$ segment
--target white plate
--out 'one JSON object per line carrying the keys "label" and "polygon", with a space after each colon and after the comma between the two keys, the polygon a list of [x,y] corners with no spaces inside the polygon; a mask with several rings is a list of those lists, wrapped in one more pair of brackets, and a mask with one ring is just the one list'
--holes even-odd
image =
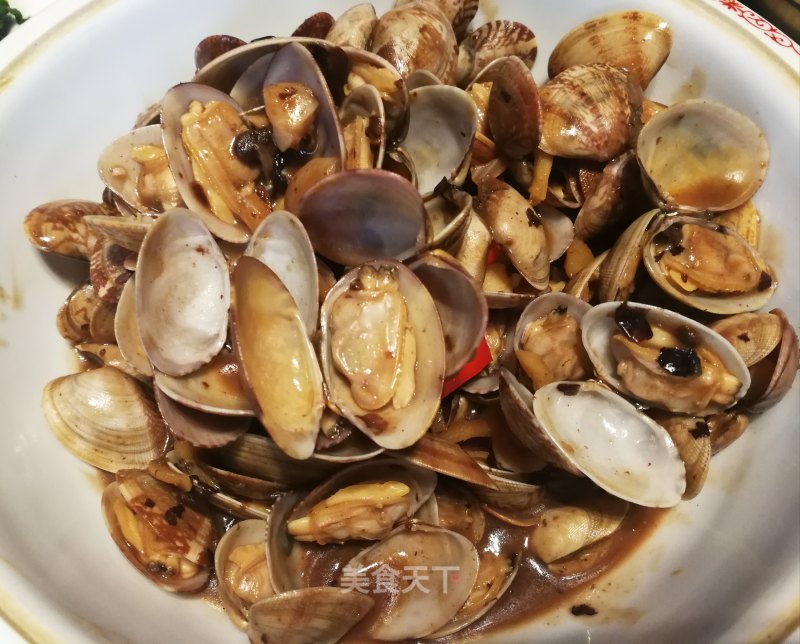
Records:
{"label": "white plate", "polygon": [[[31,639],[46,641],[214,642],[243,640],[223,615],[203,603],[170,595],[152,586],[125,561],[107,535],[99,511],[99,492],[94,473],[71,457],[50,434],[39,411],[40,393],[45,382],[74,368],[66,345],[55,332],[54,314],[71,287],[63,271],[76,265],[42,257],[22,238],[21,221],[36,204],[59,198],[98,198],[102,187],[93,170],[100,148],[131,125],[138,111],[159,98],[168,87],[193,75],[193,45],[209,33],[231,33],[247,39],[268,34],[285,35],[323,4],[306,0],[279,3],[262,0],[116,0],[60,2],[0,44],[0,287],[0,399],[2,417],[0,451],[0,608]],[[524,642],[537,637],[547,641],[741,642],[791,631],[799,616],[800,544],[799,399],[796,387],[781,405],[758,419],[741,440],[713,460],[709,482],[699,499],[682,504],[637,554],[585,598],[601,612],[594,618],[572,618],[567,606],[495,641]],[[800,174],[798,51],[796,44],[780,45],[767,26],[750,25],[737,2],[632,0],[482,1],[491,15],[521,20],[536,31],[541,49],[533,72],[544,81],[547,58],[557,39],[578,22],[605,11],[635,7],[659,13],[673,25],[675,42],[672,54],[648,94],[663,102],[700,95],[720,100],[748,114],[765,130],[773,155],[767,179],[756,200],[766,222],[765,253],[780,271],[780,287],[771,305],[783,307],[795,324],[800,320],[797,181]],[[325,2],[325,9],[336,15],[351,5],[351,0]],[[375,2],[381,11],[389,2]]]}

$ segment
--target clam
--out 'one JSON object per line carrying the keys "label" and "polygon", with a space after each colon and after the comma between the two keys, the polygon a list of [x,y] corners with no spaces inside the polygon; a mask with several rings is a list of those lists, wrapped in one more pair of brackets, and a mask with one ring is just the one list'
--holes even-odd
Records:
{"label": "clam", "polygon": [[521,59],[515,56],[507,56],[495,60],[482,70],[476,79],[475,83],[492,83],[486,108],[486,120],[492,140],[498,150],[511,159],[520,159],[532,153],[538,148],[542,131],[542,107],[537,87],[527,66]]}
{"label": "clam", "polygon": [[397,69],[404,78],[414,71],[420,69],[426,69],[432,72],[446,84],[452,84],[455,80],[458,55],[458,44],[452,27],[448,19],[434,3],[426,2],[413,2],[390,10],[381,17],[373,32],[371,51],[384,58]]}
{"label": "clam", "polygon": [[411,518],[432,495],[438,479],[433,472],[396,460],[373,460],[352,465],[342,470],[310,492],[290,513],[286,526],[288,534],[298,541],[310,542],[315,541],[322,545],[356,539],[377,541],[387,536],[395,526]]}
{"label": "clam", "polygon": [[386,150],[386,119],[385,108],[379,92],[373,85],[361,85],[351,91],[344,100],[340,109],[340,118],[345,146],[345,169],[382,167]]}
{"label": "clam", "polygon": [[113,306],[99,298],[90,284],[86,284],[76,288],[60,307],[56,317],[56,326],[62,337],[73,342],[81,342],[92,341],[98,343],[109,343],[115,341],[115,311]]}
{"label": "clam", "polygon": [[484,471],[476,460],[457,444],[438,438],[429,433],[424,436],[411,447],[391,453],[395,456],[413,464],[480,487],[495,488],[496,484],[492,480]]}
{"label": "clam", "polygon": [[155,214],[184,205],[170,169],[167,156],[162,139],[161,128],[156,124],[128,132],[114,141],[102,152],[98,161],[98,172],[104,183],[134,211],[147,214]]}
{"label": "clam", "polygon": [[271,269],[254,258],[245,256],[238,261],[233,273],[233,333],[242,379],[258,418],[281,449],[294,458],[305,459],[313,453],[323,409],[322,377],[314,350],[308,338],[309,333],[303,321],[298,307],[288,289]]}
{"label": "clam", "polygon": [[106,215],[86,215],[84,220],[89,230],[97,236],[102,237],[116,245],[127,250],[138,253],[145,236],[154,222],[154,218],[136,214],[126,216]]}
{"label": "clam", "polygon": [[523,475],[485,466],[485,470],[496,487],[492,489],[483,487],[472,486],[472,492],[483,504],[485,512],[511,525],[526,525],[529,521],[540,509],[546,493],[544,487],[529,483]]}
{"label": "clam", "polygon": [[686,470],[686,489],[683,495],[682,499],[691,499],[698,495],[705,484],[712,452],[711,446],[709,425],[704,419],[696,417],[670,414],[660,412],[653,414],[653,419],[666,429],[677,448]]}
{"label": "clam", "polygon": [[532,30],[522,23],[506,20],[494,20],[479,27],[462,40],[459,49],[459,82],[464,83],[469,82],[488,65],[497,59],[508,56],[515,56],[522,60],[526,67],[531,67],[536,57],[538,50],[537,40]]}
{"label": "clam", "polygon": [[779,402],[791,389],[800,367],[800,350],[796,331],[784,312],[779,309],[774,309],[769,313],[778,317],[782,325],[782,333],[780,342],[774,351],[766,358],[755,364],[751,370],[753,385],[745,398],[743,403],[750,412],[760,413],[767,410]]}
{"label": "clam", "polygon": [[608,255],[609,251],[604,251],[573,276],[566,285],[563,291],[566,294],[572,295],[588,303],[594,299],[598,290],[598,283],[601,269]]}
{"label": "clam", "polygon": [[319,285],[316,260],[311,242],[302,223],[292,214],[286,211],[275,211],[265,220],[253,234],[245,252],[246,256],[254,257],[270,268],[289,291],[297,306],[308,334],[313,334],[317,326]]}
{"label": "clam", "polygon": [[460,245],[455,254],[456,258],[472,278],[482,284],[484,280],[487,264],[487,257],[492,241],[492,232],[481,218],[472,209],[466,222]]}
{"label": "clam", "polygon": [[189,208],[199,216],[214,235],[227,241],[241,243],[247,241],[249,234],[270,211],[270,207],[256,193],[254,185],[260,171],[247,165],[235,155],[232,143],[236,137],[248,131],[248,125],[241,117],[242,108],[228,95],[211,87],[194,83],[186,83],[174,87],[161,99],[162,129],[164,144],[180,195]]}
{"label": "clam", "polygon": [[123,469],[117,473],[116,481],[105,488],[102,501],[103,514],[110,534],[121,551],[140,573],[169,592],[198,592],[207,582],[212,569],[209,555],[215,540],[214,530],[206,508],[197,500],[139,470]]}
{"label": "clam", "polygon": [[731,407],[747,393],[751,380],[747,367],[732,345],[716,332],[693,320],[672,311],[648,305],[610,302],[593,307],[583,318],[582,331],[584,345],[599,377],[622,393],[633,396],[646,404],[679,413],[706,415]]}
{"label": "clam", "polygon": [[[548,384],[534,394],[532,408],[538,425],[559,455],[609,494],[636,504],[651,507],[671,507],[679,502],[686,486],[684,467],[675,445],[666,430],[642,413],[624,399],[596,382],[571,383],[563,382]],[[604,422],[597,424],[597,418],[602,418]]]}
{"label": "clam", "polygon": [[325,36],[326,40],[337,46],[347,46],[364,49],[368,47],[374,29],[378,21],[374,7],[368,3],[361,3],[353,6],[339,16]]}
{"label": "clam", "polygon": [[[742,436],[749,426],[749,420],[746,415],[732,411],[725,411],[713,415],[706,418],[706,423],[709,435],[712,455],[716,454],[732,444]],[[702,426],[697,428],[700,431],[706,431]]]}
{"label": "clam", "polygon": [[624,300],[628,298],[635,288],[635,281],[639,267],[642,262],[643,248],[650,237],[652,229],[658,224],[660,212],[656,210],[651,210],[642,215],[632,222],[616,241],[604,259],[599,267],[597,297],[599,301],[604,302]]}
{"label": "clam", "polygon": [[427,430],[438,408],[445,369],[445,349],[441,324],[432,298],[418,278],[399,262],[384,260],[366,263],[345,275],[329,293],[321,309],[321,361],[330,401],[347,419],[381,446],[390,449],[401,449],[414,444]]}
{"label": "clam", "polygon": [[214,448],[223,446],[235,440],[244,434],[250,427],[251,419],[246,417],[225,416],[215,415],[186,406],[176,402],[162,392],[157,385],[154,389],[155,399],[164,422],[172,435],[195,446],[205,448]]}
{"label": "clam", "polygon": [[[344,566],[339,582],[343,586],[348,583],[348,573],[356,577],[374,570],[383,570],[395,583],[364,621],[363,627],[370,637],[386,641],[420,638],[435,632],[449,622],[467,600],[478,574],[479,558],[475,547],[462,535],[443,529],[417,524],[400,528],[387,538],[357,555]],[[375,584],[376,575],[368,578],[371,590]],[[382,597],[373,590],[372,596]],[[411,570],[415,576],[408,576]]]}
{"label": "clam", "polygon": [[177,377],[168,375],[157,371],[155,375],[155,384],[171,399],[183,405],[206,413],[227,416],[254,416],[253,409],[242,386],[240,378],[240,368],[235,356],[229,349],[223,348],[210,362],[189,374]]}
{"label": "clam", "polygon": [[236,37],[222,34],[215,34],[204,38],[196,45],[194,53],[194,58],[196,69],[201,69],[220,56],[228,52],[246,44],[246,42]]}
{"label": "clam", "polygon": [[263,80],[265,109],[272,129],[272,137],[277,147],[283,152],[288,148],[299,148],[306,138],[310,137],[314,146],[309,150],[311,157],[331,157],[339,160],[340,165],[344,166],[344,144],[331,91],[320,69],[309,50],[298,43],[289,43],[280,48],[272,59]]}
{"label": "clam", "polygon": [[541,203],[536,208],[536,212],[540,215],[543,225],[548,248],[548,258],[551,263],[559,259],[565,254],[572,242],[575,236],[573,223],[571,219],[561,211],[545,203]]}
{"label": "clam", "polygon": [[96,238],[86,227],[84,218],[89,215],[109,215],[113,213],[106,205],[94,202],[73,200],[62,200],[43,204],[35,208],[26,215],[23,225],[24,232],[31,243],[40,250],[70,257],[88,259],[95,248]]}
{"label": "clam", "polygon": [[742,313],[723,318],[709,325],[712,329],[721,335],[733,345],[749,369],[765,358],[781,343],[783,335],[783,319],[774,313],[757,313]]}
{"label": "clam", "polygon": [[136,380],[111,366],[61,377],[49,382],[43,391],[42,408],[50,428],[62,444],[78,458],[102,470],[112,473],[124,468],[141,467],[165,453],[169,440],[165,426],[153,403]]}
{"label": "clam", "polygon": [[473,101],[465,91],[448,85],[424,86],[409,92],[409,120],[408,131],[400,145],[412,162],[416,174],[418,190],[424,198],[430,197],[442,178],[459,186],[464,180],[469,167],[470,152],[477,125],[477,115]]}
{"label": "clam", "polygon": [[479,197],[475,207],[491,229],[494,240],[500,245],[519,272],[534,289],[543,290],[548,287],[550,270],[548,245],[541,218],[522,195],[509,185],[498,179],[484,181],[479,187]]}
{"label": "clam", "polygon": [[221,350],[227,335],[230,288],[227,263],[209,230],[197,216],[185,209],[173,209],[159,217],[144,242],[137,262],[136,297],[136,315],[142,343],[153,366],[167,375],[179,376],[190,373],[210,361]]}
{"label": "clam", "polygon": [[142,375],[146,377],[153,377],[153,371],[142,342],[136,314],[135,278],[131,277],[123,287],[114,318],[114,334],[122,356]]}
{"label": "clam", "polygon": [[575,235],[582,240],[588,240],[608,230],[630,221],[632,214],[643,199],[639,167],[634,153],[628,150],[606,164],[596,186],[585,199],[575,220]]}
{"label": "clam", "polygon": [[488,310],[486,301],[479,287],[453,257],[442,251],[433,251],[422,256],[409,265],[411,269],[424,285],[433,298],[442,325],[446,354],[446,364],[445,377],[453,377],[471,359],[483,339],[488,315]]}
{"label": "clam", "polygon": [[461,246],[473,212],[472,208],[473,200],[471,195],[448,184],[445,188],[441,183],[436,189],[433,196],[425,201],[425,208],[428,221],[429,241],[424,250],[438,249],[451,254],[458,252]]}
{"label": "clam", "polygon": [[316,252],[336,263],[352,266],[380,258],[407,259],[424,246],[426,239],[426,217],[422,200],[418,192],[404,179],[387,171],[375,169],[341,172],[324,179],[307,192],[300,203],[297,214],[307,231]]}
{"label": "clam", "polygon": [[562,506],[546,510],[539,515],[536,525],[531,533],[529,547],[536,558],[547,564],[553,563],[581,550],[611,535],[618,530],[628,511],[629,504],[623,500],[605,495],[595,494],[579,506]]}
{"label": "clam", "polygon": [[108,241],[99,241],[90,257],[89,278],[92,285],[99,298],[112,304],[117,304],[125,283],[132,273],[127,269],[131,262],[135,263],[137,258],[134,252],[117,245]]}
{"label": "clam", "polygon": [[[479,8],[479,4],[478,0],[433,0],[433,4],[437,6],[451,23],[456,36],[459,41],[464,37],[469,24],[476,14]],[[415,3],[418,0],[396,0],[395,6],[402,6]]]}
{"label": "clam", "polygon": [[761,216],[751,199],[735,208],[718,213],[713,218],[714,222],[733,230],[743,237],[752,248],[757,250],[760,248],[761,234]]}
{"label": "clam", "polygon": [[642,98],[640,89],[634,86],[624,71],[604,64],[597,63],[586,65],[577,65],[562,72],[539,89],[542,106],[543,123],[541,149],[555,156],[584,158],[606,161],[620,154],[636,139]]}
{"label": "clam", "polygon": [[250,607],[261,600],[272,596],[274,592],[270,584],[266,556],[266,520],[251,519],[236,523],[220,540],[214,552],[215,569],[219,583],[219,596],[227,615],[237,627],[244,630],[247,626]]}
{"label": "clam", "polygon": [[763,183],[769,160],[769,151],[763,132],[746,116],[720,103],[698,99],[693,99],[674,104],[652,117],[642,129],[636,147],[636,152],[646,180],[646,185],[663,208],[686,212],[725,211],[745,203]]}
{"label": "clam", "polygon": [[359,593],[331,587],[314,587],[290,591],[262,600],[251,606],[249,613],[248,637],[253,643],[279,641],[285,644],[335,644],[369,613],[375,602],[373,598]]}
{"label": "clam", "polygon": [[124,358],[117,345],[109,343],[103,343],[101,344],[88,342],[74,345],[74,348],[80,360],[84,363],[88,361],[96,366],[106,366],[113,367],[121,371],[127,375],[146,383],[148,379],[139,372]]}
{"label": "clam", "polygon": [[302,22],[292,33],[292,37],[305,38],[317,38],[322,39],[329,32],[335,21],[334,17],[330,14],[326,12],[317,12]]}
{"label": "clam", "polygon": [[573,296],[562,293],[548,293],[537,298],[525,307],[517,321],[513,344],[517,360],[523,370],[532,381],[535,390],[553,381],[587,379],[592,373],[592,367],[584,348],[581,337],[581,320],[590,307],[587,303]]}
{"label": "clam", "polygon": [[561,39],[551,54],[548,64],[548,74],[552,78],[572,66],[595,63],[602,63],[625,70],[645,89],[668,57],[672,44],[672,32],[668,23],[656,15],[636,10],[604,14],[584,22],[574,28]]}
{"label": "clam", "polygon": [[665,217],[654,227],[643,251],[644,264],[654,281],[666,292],[677,300],[694,308],[712,313],[729,314],[751,311],[761,308],[768,302],[777,287],[777,274],[743,238],[732,230],[713,222],[692,217]]}

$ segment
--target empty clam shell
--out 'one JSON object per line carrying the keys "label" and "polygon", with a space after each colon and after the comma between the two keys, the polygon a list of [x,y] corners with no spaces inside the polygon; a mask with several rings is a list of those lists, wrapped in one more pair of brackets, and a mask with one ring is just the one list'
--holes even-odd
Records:
{"label": "empty clam shell", "polygon": [[323,408],[322,378],[314,350],[308,338],[308,333],[294,299],[276,274],[269,268],[254,258],[245,256],[238,261],[233,273],[233,327],[235,344],[243,382],[257,416],[278,446],[293,458],[306,459],[313,453]]}
{"label": "empty clam shell", "polygon": [[442,251],[434,251],[421,257],[409,266],[425,286],[432,296],[441,320],[444,335],[446,352],[446,377],[452,377],[471,359],[483,338],[488,317],[488,309],[485,298],[480,288],[453,257]]}
{"label": "empty clam shell", "polygon": [[643,171],[660,205],[666,208],[688,212],[719,211],[731,209],[745,202],[756,192],[763,182],[769,161],[769,149],[762,131],[750,118],[729,107],[709,100],[693,99],[674,104],[653,116],[641,130],[636,147],[636,152]]}
{"label": "empty clam shell", "polygon": [[317,325],[319,287],[316,260],[311,242],[302,223],[292,214],[286,211],[275,211],[261,223],[253,234],[245,252],[246,256],[254,257],[270,268],[278,277],[291,294],[300,312],[307,331],[310,335],[315,332]]}
{"label": "empty clam shell", "polygon": [[548,64],[548,74],[552,78],[568,68],[579,64],[603,63],[625,70],[640,83],[643,89],[647,87],[670,53],[672,42],[672,32],[668,23],[656,15],[641,11],[624,11],[605,14],[582,23],[574,28],[561,39],[551,54]]}
{"label": "empty clam shell", "polygon": [[151,399],[146,396],[140,384],[133,378],[112,367],[100,368],[55,379],[45,387],[42,400],[42,409],[52,431],[67,449],[80,459],[98,468],[112,473],[124,468],[141,467],[165,454],[169,439],[164,424]]}
{"label": "empty clam shell", "polygon": [[[624,399],[595,382],[563,383],[550,383],[537,391],[533,398],[533,412],[555,448],[580,471],[602,488],[612,495],[637,504],[652,507],[671,507],[679,503],[686,486],[684,465],[672,440],[666,430],[639,411]],[[597,418],[603,418],[603,423],[597,423]]]}
{"label": "empty clam shell", "polygon": [[176,377],[159,372],[155,372],[155,384],[171,399],[181,404],[207,413],[228,416],[254,416],[253,409],[241,384],[239,364],[231,351],[224,349],[209,362],[188,375]]}
{"label": "empty clam shell", "polygon": [[465,178],[468,169],[472,143],[477,127],[477,112],[473,101],[465,91],[445,84],[418,88],[409,93],[409,120],[408,131],[401,145],[411,160],[416,173],[418,190],[425,197],[430,196],[443,178],[459,186]]}
{"label": "empty clam shell", "polygon": [[227,263],[209,230],[197,216],[185,209],[175,209],[162,215],[152,227],[142,246],[137,265],[136,296],[136,313],[142,343],[153,366],[168,375],[179,376],[190,373],[211,360],[221,349],[227,337],[230,286]]}
{"label": "empty clam shell", "polygon": [[135,278],[131,277],[124,285],[114,318],[114,334],[122,356],[141,374],[148,377],[153,376],[153,370],[142,343],[136,312]]}

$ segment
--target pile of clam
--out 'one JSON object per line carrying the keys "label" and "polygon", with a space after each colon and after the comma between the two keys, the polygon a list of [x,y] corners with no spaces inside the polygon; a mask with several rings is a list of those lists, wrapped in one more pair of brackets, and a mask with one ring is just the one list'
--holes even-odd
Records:
{"label": "pile of clam", "polygon": [[[55,435],[77,458],[117,477],[103,493],[103,514],[116,544],[139,571],[169,591],[199,592],[214,575],[229,618],[254,641],[333,642],[346,637],[391,641],[451,635],[482,619],[511,587],[522,564],[537,560],[555,577],[623,529],[632,506],[668,508],[701,492],[712,455],[743,434],[750,416],[775,405],[790,388],[798,366],[798,337],[781,310],[765,311],[779,280],[759,252],[760,216],[751,200],[768,170],[768,149],[762,133],[748,117],[713,101],[693,100],[662,106],[644,93],[671,50],[671,28],[657,16],[637,11],[608,14],[579,25],[561,40],[548,60],[549,82],[538,87],[531,74],[537,40],[526,26],[501,19],[473,29],[478,0],[401,0],[380,18],[370,4],[357,5],[338,18],[318,12],[288,37],[244,42],[229,36],[209,36],[197,46],[195,79],[175,87],[100,155],[98,170],[107,187],[101,203],[66,201],[39,206],[25,218],[25,232],[39,249],[89,260],[89,281],[75,290],[57,313],[58,330],[87,361],[87,369],[46,385],[43,410]],[[425,568],[427,592],[385,584]]]}

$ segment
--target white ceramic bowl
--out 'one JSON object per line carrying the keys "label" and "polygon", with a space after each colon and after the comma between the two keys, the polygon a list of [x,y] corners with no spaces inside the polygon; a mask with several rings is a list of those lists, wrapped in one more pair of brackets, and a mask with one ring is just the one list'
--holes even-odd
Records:
{"label": "white ceramic bowl", "polygon": [[[337,16],[352,0],[319,1],[211,0],[68,0],[57,4],[0,44],[0,366],[1,440],[0,445],[0,612],[30,639],[45,641],[218,642],[243,640],[224,615],[201,602],[166,594],[142,578],[117,551],[102,523],[95,473],[69,455],[51,435],[39,410],[43,384],[73,369],[70,351],[54,328],[54,313],[82,271],[75,263],[42,256],[27,244],[20,229],[24,215],[37,204],[59,198],[98,198],[102,187],[94,169],[100,148],[131,125],[138,111],[158,99],[170,85],[192,77],[194,44],[210,33],[230,33],[246,38],[288,34],[303,19],[321,7]],[[800,542],[799,399],[796,386],[783,403],[755,421],[743,438],[713,460],[709,482],[698,499],[683,503],[631,559],[582,598],[600,611],[594,618],[573,618],[568,604],[527,625],[490,641],[607,642],[741,642],[791,632],[799,616]],[[532,26],[541,46],[534,70],[537,80],[544,81],[548,56],[557,39],[578,22],[603,12],[634,7],[659,13],[674,26],[673,52],[647,94],[663,103],[697,95],[717,99],[749,115],[764,129],[773,154],[767,180],[755,199],[766,221],[764,253],[780,272],[780,287],[771,305],[783,307],[796,325],[800,320],[798,231],[800,159],[798,66],[800,49],[771,33],[735,1],[573,0],[542,2],[483,0],[485,18],[513,18]]]}

